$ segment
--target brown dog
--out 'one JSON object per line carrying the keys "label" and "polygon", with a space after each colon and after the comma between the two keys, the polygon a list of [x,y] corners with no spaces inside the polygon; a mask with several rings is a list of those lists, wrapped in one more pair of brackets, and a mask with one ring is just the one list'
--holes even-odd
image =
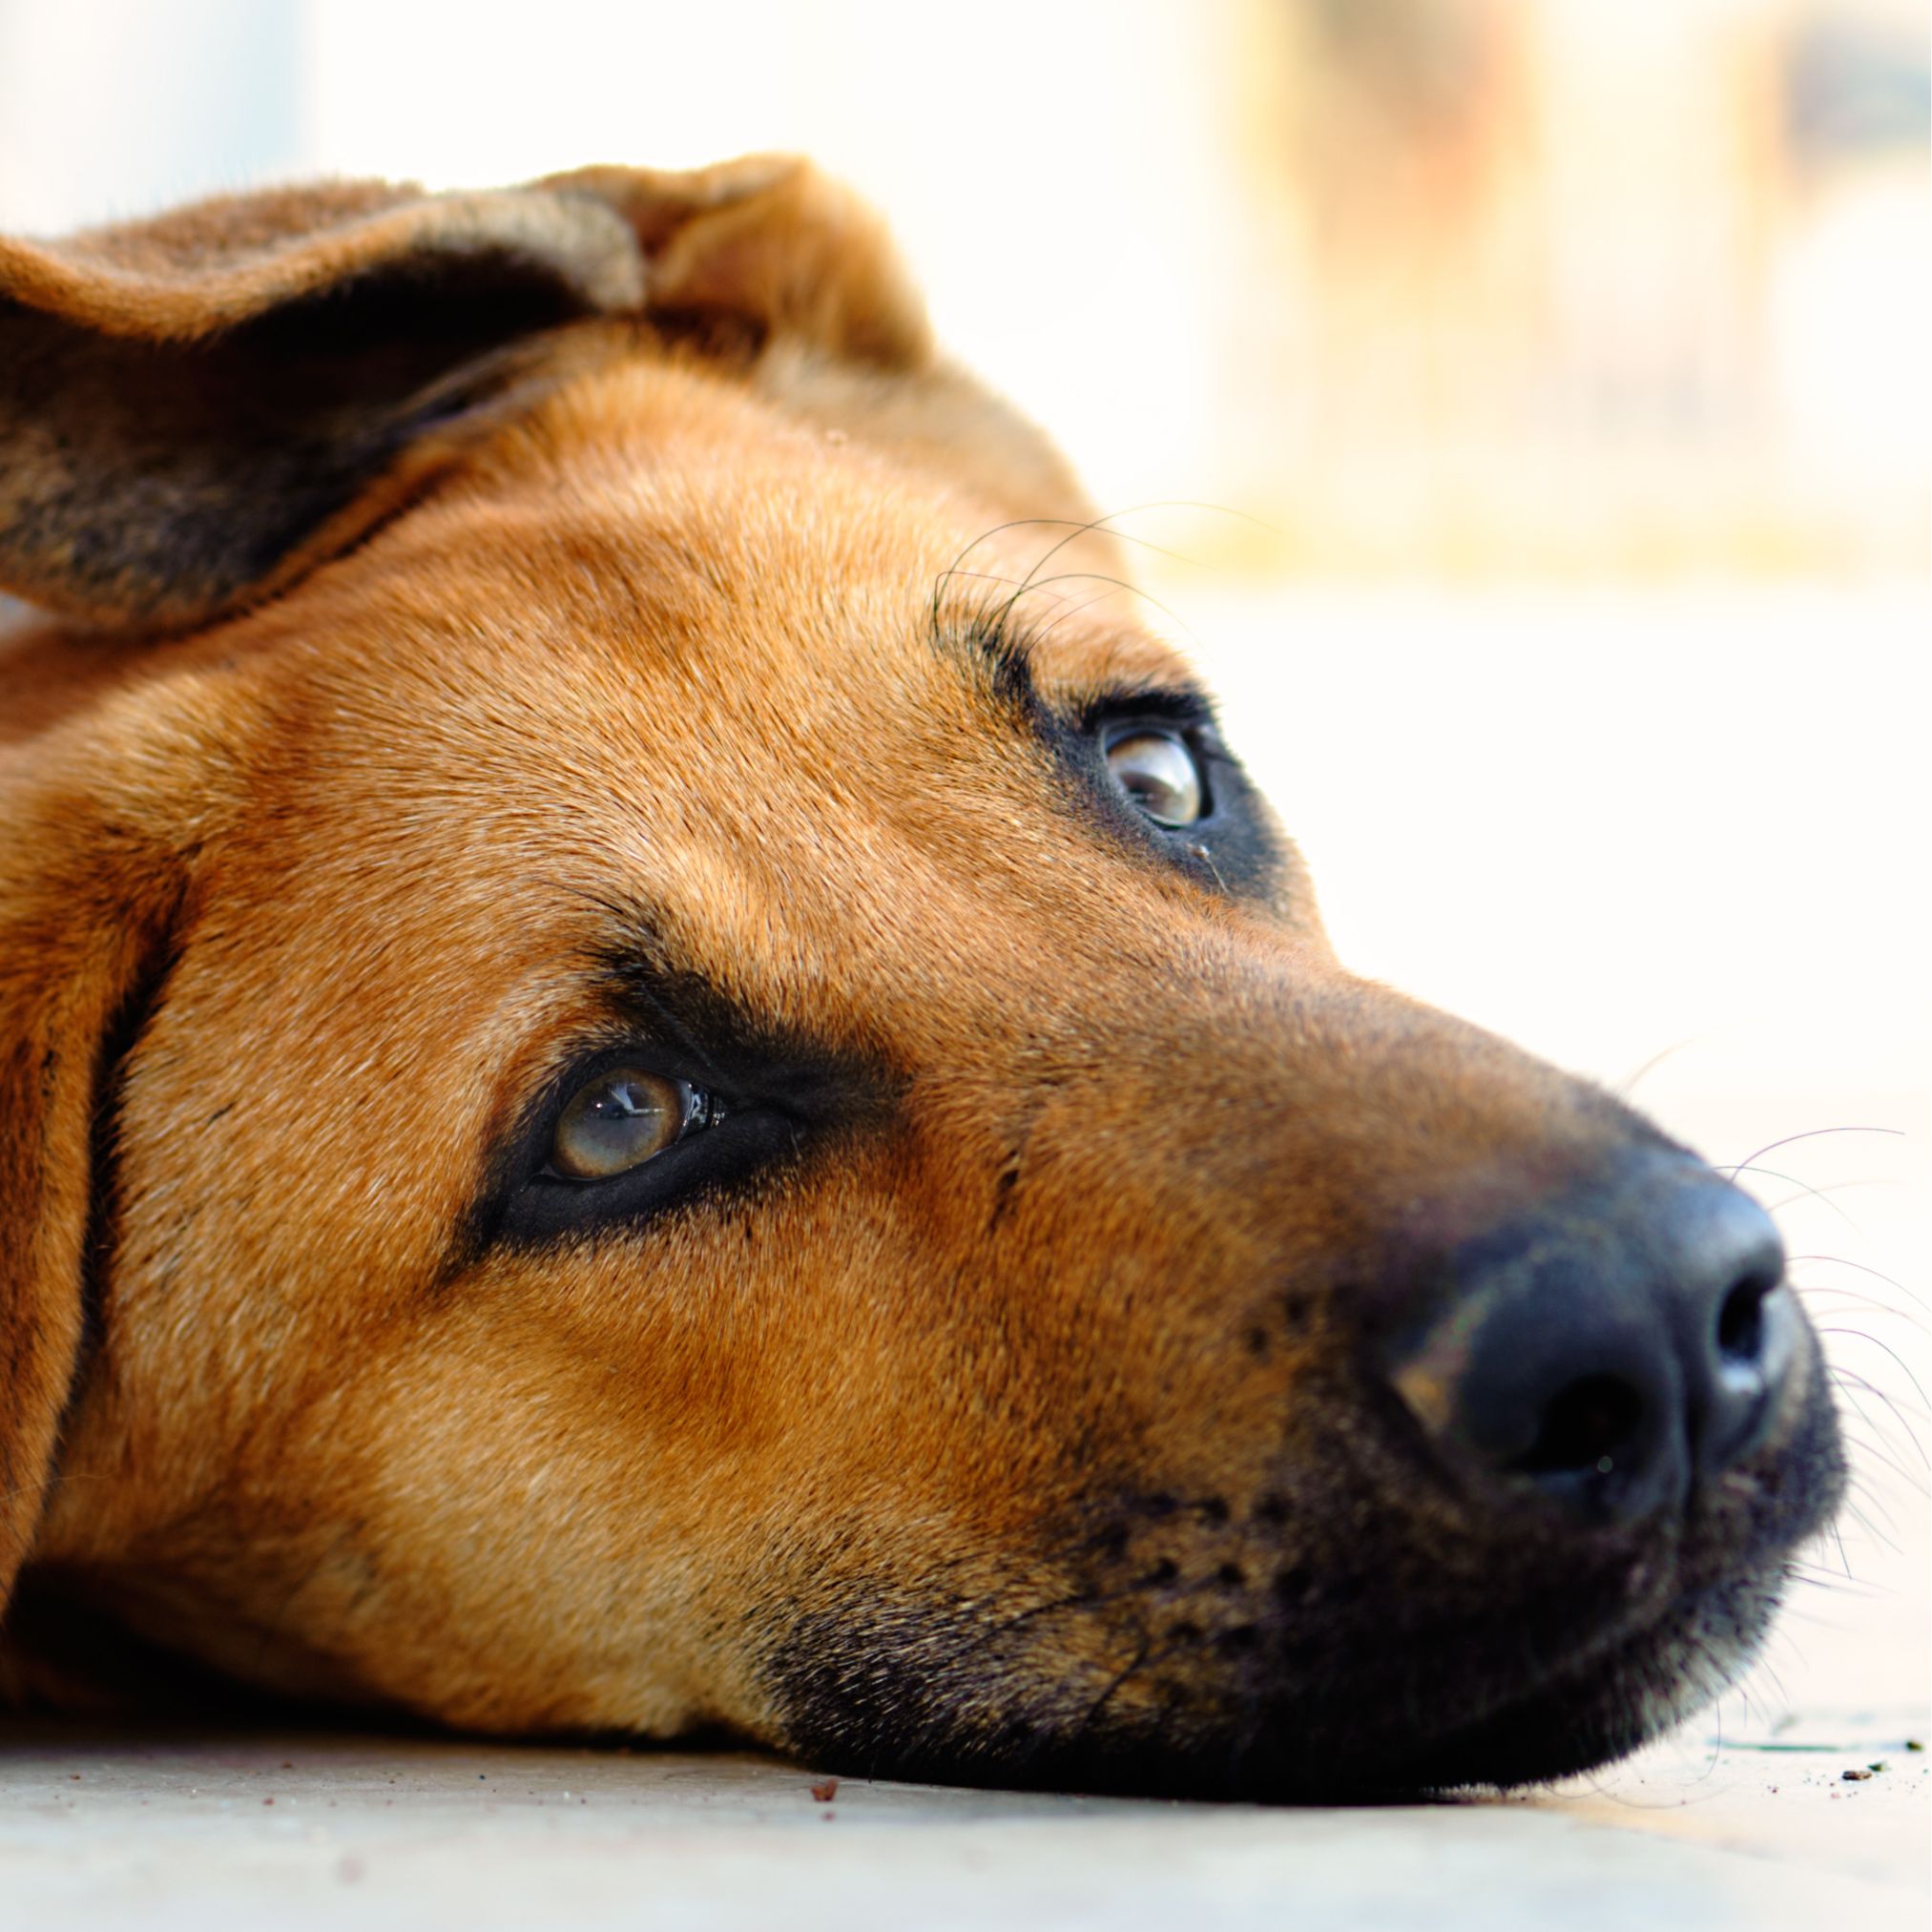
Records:
{"label": "brown dog", "polygon": [[917,303],[871,221],[806,168],[758,160],[685,177],[600,170],[485,197],[348,186],[223,202],[61,245],[0,244],[0,582],[63,616],[6,645],[0,778],[0,1595],[19,1572],[2,1678],[16,1698],[82,1694],[75,1675],[158,1682],[172,1654],[255,1687],[502,1731],[673,1735],[709,1725],[862,1771],[1184,1791],[1322,1794],[1544,1776],[1621,1753],[1713,1693],[1760,1640],[1793,1544],[1825,1521],[1840,1481],[1831,1405],[1771,1227],[1746,1198],[1604,1094],[1338,966],[1297,859],[1247,785],[1183,665],[1114,610],[1050,593],[1091,512],[1041,438],[933,355]]}

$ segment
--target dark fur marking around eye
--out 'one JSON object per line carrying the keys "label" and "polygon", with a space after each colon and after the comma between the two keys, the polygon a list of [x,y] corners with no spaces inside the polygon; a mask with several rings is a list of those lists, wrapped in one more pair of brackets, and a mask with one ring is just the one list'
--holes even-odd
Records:
{"label": "dark fur marking around eye", "polygon": [[[852,1134],[875,1131],[890,1118],[900,1078],[883,1055],[807,1037],[737,1003],[676,948],[647,907],[600,899],[611,923],[610,936],[591,956],[589,968],[607,998],[611,1017],[597,1038],[562,1056],[551,1077],[496,1139],[475,1204],[445,1269],[447,1279],[493,1244],[527,1246],[603,1229],[634,1226],[654,1215],[743,1192],[767,1174],[819,1158]],[[690,1083],[718,1103],[721,1117],[621,1174],[595,1181],[569,1181],[541,1173],[558,1112],[584,1082],[622,1063]]]}
{"label": "dark fur marking around eye", "polygon": [[[1246,773],[1221,737],[1212,706],[1202,692],[1187,684],[1131,684],[1058,694],[1043,690],[1035,667],[1035,636],[1005,603],[990,609],[935,633],[935,647],[960,666],[1005,722],[1041,743],[1060,771],[1062,800],[1084,820],[1099,822],[1134,849],[1185,873],[1208,889],[1237,897],[1269,898],[1280,888],[1286,858]],[[1184,736],[1202,772],[1211,807],[1203,818],[1183,827],[1159,827],[1124,797],[1108,772],[1104,745],[1111,728],[1137,723],[1167,727]]]}
{"label": "dark fur marking around eye", "polygon": [[989,696],[1004,708],[1031,719],[1043,710],[1032,669],[1034,644],[1028,632],[1012,620],[1010,612],[1001,608],[969,622],[952,641],[952,649],[974,674],[985,680]]}

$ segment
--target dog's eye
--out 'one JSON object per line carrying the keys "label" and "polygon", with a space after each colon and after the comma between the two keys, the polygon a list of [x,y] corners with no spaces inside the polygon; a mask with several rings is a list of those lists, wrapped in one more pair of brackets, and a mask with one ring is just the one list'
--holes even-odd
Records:
{"label": "dog's eye", "polygon": [[634,1168],[675,1144],[689,1130],[706,1121],[709,1098],[688,1082],[621,1066],[590,1081],[571,1097],[557,1121],[550,1156],[551,1169],[558,1175],[572,1180],[603,1180]]}
{"label": "dog's eye", "polygon": [[1203,815],[1206,792],[1200,768],[1185,738],[1175,732],[1140,727],[1114,738],[1106,748],[1107,764],[1116,783],[1146,816],[1164,827],[1183,827],[1195,823]]}

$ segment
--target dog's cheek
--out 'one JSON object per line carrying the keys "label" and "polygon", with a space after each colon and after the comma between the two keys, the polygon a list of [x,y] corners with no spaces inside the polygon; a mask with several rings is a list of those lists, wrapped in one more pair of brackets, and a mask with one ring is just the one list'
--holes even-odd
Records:
{"label": "dog's cheek", "polygon": [[514,1282],[458,1284],[477,1298],[426,1320],[366,1374],[339,1413],[318,1413],[294,1452],[326,1524],[285,1616],[286,1627],[331,1653],[374,1696],[447,1721],[501,1732],[626,1730],[666,1736],[717,1714],[719,1663],[694,1641],[702,1584],[676,1500],[697,1480],[703,1442],[654,1426],[654,1381],[638,1372],[634,1337],[609,1323],[560,1324],[514,1307]]}
{"label": "dog's cheek", "polygon": [[776,1511],[810,1516],[841,1465],[841,1423],[825,1405],[839,1370],[812,1346],[812,1329],[837,1319],[795,1269],[747,1264],[756,1251],[797,1255],[805,1230],[748,1209],[686,1217],[647,1236],[622,1234],[487,1259],[395,1327],[348,1383],[281,1432],[275,1494],[254,1498],[233,1531],[250,1554],[218,1588],[238,1594],[238,1628],[271,1609],[277,1641],[253,1653],[225,1641],[217,1662],[260,1680],[312,1673],[319,1655],[343,1688],[446,1720],[498,1731],[631,1731],[661,1736],[717,1721],[768,1736],[768,1701],[736,1635],[762,1581],[759,1528]]}
{"label": "dog's cheek", "polygon": [[895,1591],[958,1593],[964,1551],[990,1551],[988,1584],[1051,1580],[1028,1555],[1042,1473],[1064,1491],[1056,1440],[1037,1413],[1028,1434],[1001,1401],[994,1348],[944,1309],[948,1281],[906,1226],[864,1187],[804,1183],[646,1231],[488,1260],[460,1281],[292,1445],[293,1478],[328,1524],[288,1555],[298,1582],[280,1619],[291,1635],[329,1651],[372,1694],[459,1722],[504,1730],[625,1729],[664,1736],[705,1721],[780,1740],[757,1649],[769,1607],[871,1574],[888,1574]]}

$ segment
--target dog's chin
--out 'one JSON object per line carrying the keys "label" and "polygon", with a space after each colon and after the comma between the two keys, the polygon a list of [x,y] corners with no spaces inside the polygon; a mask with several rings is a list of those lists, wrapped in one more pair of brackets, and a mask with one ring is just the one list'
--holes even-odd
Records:
{"label": "dog's chin", "polygon": [[1399,1695],[1385,1668],[1353,1675],[1342,1659],[1319,1682],[1268,1684],[1250,1669],[1240,1689],[1208,1699],[1179,1692],[1129,1717],[1087,1710],[1071,1715],[1008,1683],[1006,1696],[937,1698],[916,1672],[903,1675],[883,1656],[862,1672],[796,1670],[787,1682],[792,1747],[815,1764],[858,1775],[1002,1788],[1046,1788],[1114,1795],[1291,1803],[1393,1802],[1475,1786],[1508,1787],[1549,1781],[1594,1769],[1627,1755],[1710,1703],[1747,1668],[1763,1643],[1777,1606],[1783,1565],[1776,1562],[1677,1596],[1661,1615],[1621,1631],[1599,1628],[1573,1656],[1544,1657],[1511,1682],[1492,1668],[1506,1627],[1497,1625],[1479,1692],[1470,1693],[1461,1636],[1433,1648],[1423,1634],[1413,1639]]}
{"label": "dog's chin", "polygon": [[[1295,1800],[1399,1799],[1477,1786],[1506,1788],[1547,1782],[1597,1769],[1627,1756],[1712,1702],[1748,1668],[1762,1647],[1778,1605],[1780,1569],[1743,1581],[1734,1580],[1678,1600],[1661,1621],[1629,1632],[1570,1669],[1560,1663],[1541,1682],[1438,1729],[1423,1714],[1412,1724],[1389,1723],[1385,1714],[1350,1725],[1345,1709],[1333,1713],[1325,1762],[1300,1744],[1263,1742],[1231,1780],[1230,1796]],[[1282,1711],[1280,1735],[1292,1738],[1293,1713]]]}

